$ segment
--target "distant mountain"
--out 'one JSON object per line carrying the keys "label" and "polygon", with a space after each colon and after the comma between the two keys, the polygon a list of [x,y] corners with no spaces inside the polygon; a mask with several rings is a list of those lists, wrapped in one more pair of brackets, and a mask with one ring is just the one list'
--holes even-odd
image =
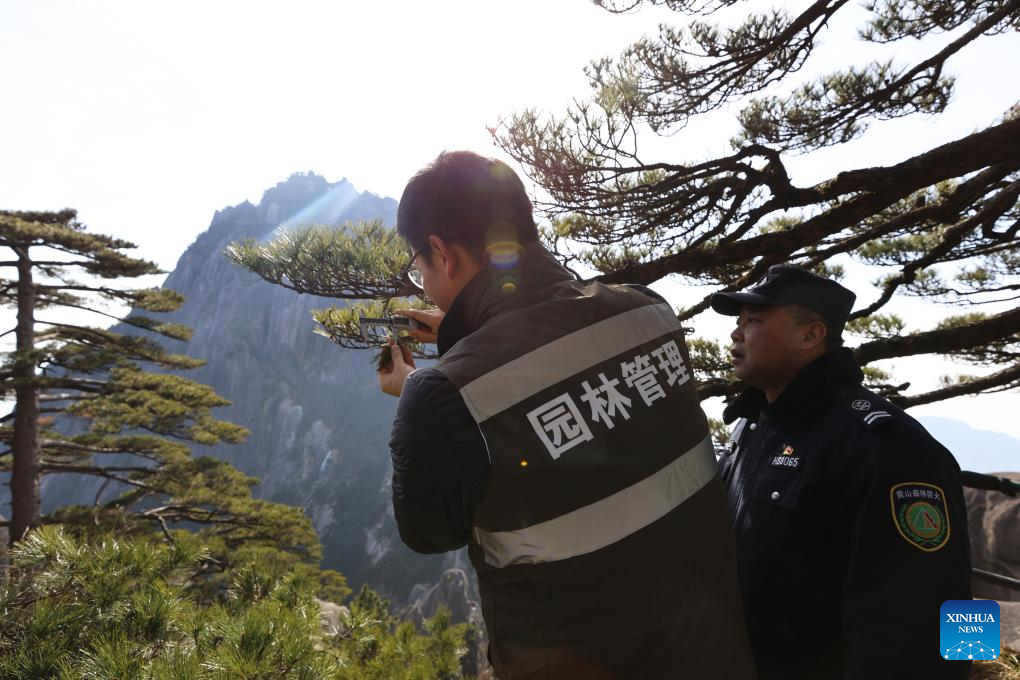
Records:
{"label": "distant mountain", "polygon": [[917,418],[928,430],[928,431],[954,454],[962,469],[971,471],[988,473],[997,472],[1020,472],[1020,440],[1002,433],[977,429],[960,420],[940,417],[925,417]]}
{"label": "distant mountain", "polygon": [[[255,491],[259,497],[303,507],[319,533],[324,549],[324,567],[342,571],[355,589],[365,582],[398,605],[407,604],[415,585],[434,585],[447,569],[468,567],[464,551],[440,556],[418,556],[401,544],[392,514],[389,481],[391,467],[388,441],[396,400],[379,392],[369,352],[345,349],[314,333],[311,309],[341,305],[342,301],[303,295],[267,283],[230,262],[222,253],[229,243],[248,237],[265,240],[279,227],[307,223],[339,224],[354,219],[379,219],[395,224],[396,200],[356,191],[346,180],[332,184],[315,174],[297,174],[265,192],[258,206],[247,202],[216,212],[210,225],[181,257],[164,285],[186,296],[184,308],[166,317],[195,329],[189,343],[163,342],[166,347],[208,361],[204,367],[185,374],[210,386],[234,403],[215,414],[251,429],[247,443],[195,450],[197,454],[213,454],[262,479]],[[44,499],[91,503],[98,487],[90,480],[53,478],[45,480]]]}

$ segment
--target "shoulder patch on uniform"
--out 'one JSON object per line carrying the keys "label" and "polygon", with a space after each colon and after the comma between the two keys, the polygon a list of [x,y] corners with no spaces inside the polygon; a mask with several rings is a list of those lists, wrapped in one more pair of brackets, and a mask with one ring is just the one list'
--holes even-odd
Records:
{"label": "shoulder patch on uniform", "polygon": [[900,535],[910,544],[925,552],[934,552],[945,546],[949,539],[951,531],[950,520],[943,490],[938,486],[921,482],[906,482],[893,485],[890,489],[890,499],[893,521]]}
{"label": "shoulder patch on uniform", "polygon": [[845,410],[856,420],[870,430],[883,424],[895,421],[895,416],[888,403],[883,399],[860,387],[837,394],[836,399]]}

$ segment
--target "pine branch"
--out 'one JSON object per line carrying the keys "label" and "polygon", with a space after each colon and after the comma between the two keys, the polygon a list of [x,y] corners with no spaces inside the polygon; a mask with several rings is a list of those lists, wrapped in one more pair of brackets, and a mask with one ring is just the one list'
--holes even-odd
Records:
{"label": "pine branch", "polygon": [[[40,439],[40,445],[45,449],[62,449],[76,453],[89,454],[121,454],[138,456],[155,461],[160,460],[142,452],[131,450],[127,448],[115,448],[91,446],[67,440]],[[116,468],[104,467],[104,469],[112,470],[116,470]]]}
{"label": "pine branch", "polygon": [[[831,180],[817,185],[811,190],[815,202],[829,201],[848,194],[857,196],[804,222],[790,230],[765,234],[738,241],[724,241],[709,249],[687,250],[597,276],[598,280],[608,283],[639,283],[647,285],[677,272],[690,276],[708,273],[728,264],[750,262],[765,252],[784,258],[800,250],[821,242],[827,237],[860,222],[896,201],[938,182],[961,176],[988,166],[1002,164],[1013,170],[1020,168],[1020,118],[1002,123],[970,136],[947,144],[892,166],[871,168],[841,173]],[[774,210],[807,206],[806,196],[789,205],[775,205]]]}
{"label": "pine branch", "polygon": [[[99,467],[43,462],[39,467],[43,474],[51,472],[71,473],[102,477],[127,485],[148,491],[154,493],[161,493],[159,489],[154,488],[142,482],[128,477],[124,477],[110,472],[105,468]],[[150,469],[140,468],[141,471],[152,472]]]}
{"label": "pine branch", "polygon": [[891,395],[888,399],[905,409],[961,396],[974,395],[1020,387],[1020,362],[987,376],[976,378],[971,378],[949,386],[916,395]]}
{"label": "pine branch", "polygon": [[[31,260],[32,266],[49,267],[80,266],[94,266],[94,263],[90,261],[51,261]],[[8,267],[17,266],[17,261],[0,261],[0,267]]]}
{"label": "pine branch", "polygon": [[894,336],[872,341],[861,345],[854,352],[859,363],[865,365],[878,360],[922,354],[950,354],[957,351],[980,346],[1014,335],[1020,334],[1020,307],[972,323],[951,328],[935,330],[908,335]]}
{"label": "pine branch", "polygon": [[918,272],[939,262],[945,261],[951,250],[957,246],[972,232],[991,218],[999,216],[1017,201],[1020,191],[1020,180],[1017,180],[995,196],[972,216],[952,226],[943,233],[938,244],[922,256],[904,264],[900,272],[886,281],[877,300],[852,314],[851,319],[869,316],[889,302],[898,288],[911,283],[916,280]]}
{"label": "pine branch", "polygon": [[280,233],[267,243],[259,243],[251,239],[233,243],[225,250],[225,255],[235,263],[250,270],[265,280],[297,292],[340,299],[379,299],[415,295],[420,292],[404,275],[408,254],[395,232],[377,221],[349,225],[341,228],[317,227],[298,228]]}

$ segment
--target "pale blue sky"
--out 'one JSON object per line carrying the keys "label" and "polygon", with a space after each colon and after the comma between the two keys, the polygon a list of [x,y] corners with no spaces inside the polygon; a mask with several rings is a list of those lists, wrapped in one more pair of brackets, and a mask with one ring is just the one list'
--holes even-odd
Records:
{"label": "pale blue sky", "polygon": [[[486,128],[511,111],[531,106],[559,113],[571,100],[588,94],[582,67],[592,58],[611,55],[673,14],[660,9],[613,17],[586,0],[309,2],[175,2],[0,0],[0,207],[11,209],[77,208],[90,228],[139,243],[139,254],[171,270],[182,252],[208,224],[215,210],[249,199],[256,203],[264,190],[294,172],[312,170],[334,181],[346,176],[358,189],[397,198],[407,177],[442,149],[467,148],[498,156]],[[795,182],[806,184],[855,166],[891,163],[994,122],[1019,96],[1002,78],[1020,71],[1020,40],[1012,35],[987,38],[948,64],[961,80],[949,113],[937,120],[916,118],[879,124],[858,143],[789,161]],[[810,74],[873,58],[906,59],[932,51],[934,43],[873,47],[855,40],[853,26],[862,9],[850,7],[834,22]],[[698,123],[667,140],[642,139],[646,159],[695,160],[724,149],[733,129],[731,113]],[[1020,396],[1013,394],[954,400],[916,410],[964,420],[975,427],[1020,435]],[[911,360],[898,363],[916,376],[919,389],[953,368],[940,361]],[[706,314],[697,321],[699,334],[722,337],[730,322]],[[943,311],[912,309],[909,317],[917,330],[932,325]],[[689,293],[665,283],[660,287],[679,303]],[[860,271],[852,283],[866,288],[869,273]],[[746,13],[748,4],[738,4],[731,14]]]}

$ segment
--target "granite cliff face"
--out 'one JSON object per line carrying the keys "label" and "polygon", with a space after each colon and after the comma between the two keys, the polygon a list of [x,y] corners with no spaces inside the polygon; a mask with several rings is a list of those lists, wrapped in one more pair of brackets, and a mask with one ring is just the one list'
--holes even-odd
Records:
{"label": "granite cliff face", "polygon": [[[343,302],[299,294],[265,282],[230,262],[222,253],[230,242],[249,237],[265,240],[278,226],[313,223],[340,224],[348,220],[380,218],[392,225],[395,221],[396,201],[357,191],[346,180],[332,184],[313,174],[295,175],[266,192],[258,206],[247,202],[216,212],[208,229],[186,250],[164,285],[182,293],[188,302],[170,318],[194,328],[193,339],[187,343],[163,343],[169,348],[207,361],[206,366],[186,374],[234,402],[215,415],[251,429],[247,443],[194,451],[220,457],[262,480],[255,493],[260,497],[303,507],[321,536],[324,550],[323,566],[343,572],[355,589],[365,582],[398,605],[406,603],[415,584],[435,584],[446,569],[467,566],[464,553],[427,557],[413,553],[400,542],[392,515],[389,484],[390,467],[388,441],[396,400],[379,392],[369,352],[343,349],[315,333],[310,310]],[[75,489],[46,495],[74,502],[91,502],[95,494],[78,481]]]}
{"label": "granite cliff face", "polygon": [[[1020,579],[1020,498],[1012,498],[997,491],[988,491],[969,488],[965,490],[972,561],[974,567],[1015,579]],[[1003,644],[1020,650],[1020,591],[1000,586],[975,577],[972,581],[973,598],[999,600],[1001,615],[1001,637]],[[998,473],[998,475],[1020,483],[1020,473]]]}
{"label": "granite cliff face", "polygon": [[[1015,579],[1020,579],[1020,498],[1012,498],[996,491],[989,491],[967,488],[964,493],[967,507],[972,561],[974,567]],[[1020,592],[978,579],[973,579],[973,597],[978,598],[993,599],[1002,602],[1009,601],[1020,602]],[[1020,473],[998,473],[1004,477],[1020,483]]]}

